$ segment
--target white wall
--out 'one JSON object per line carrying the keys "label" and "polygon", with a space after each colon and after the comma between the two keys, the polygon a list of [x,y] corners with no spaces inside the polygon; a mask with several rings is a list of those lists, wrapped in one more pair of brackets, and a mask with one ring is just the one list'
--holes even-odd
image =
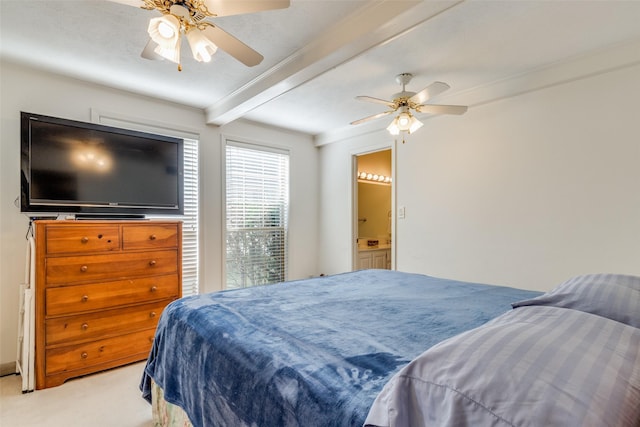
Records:
{"label": "white wall", "polygon": [[[595,272],[614,272],[640,275],[640,130],[637,103],[640,98],[640,66],[636,65],[572,81],[472,108],[463,116],[439,116],[427,119],[423,128],[396,147],[396,205],[406,207],[406,219],[396,221],[397,269],[462,280],[499,284],[545,291],[572,275]],[[320,269],[329,272],[349,270],[349,263],[343,259],[348,252],[345,238],[350,221],[348,177],[345,173],[350,151],[363,145],[363,137],[320,147],[322,200],[335,200],[331,208],[322,207]],[[377,134],[367,136],[368,140],[383,137]]]}
{"label": "white wall", "polygon": [[200,135],[201,207],[201,286],[203,291],[220,290],[222,273],[222,141],[221,132],[252,142],[277,145],[291,150],[291,206],[289,278],[296,279],[318,274],[316,258],[317,238],[317,151],[310,136],[244,123],[235,123],[222,128],[205,125],[205,114],[200,110],[147,98],[116,90],[40,72],[5,62],[0,62],[0,87],[2,94],[0,109],[0,331],[0,368],[15,362],[18,312],[19,289],[24,273],[24,258],[28,220],[14,203],[20,189],[20,111],[25,111],[83,121],[91,121],[91,110],[116,113],[120,117],[130,117],[132,121],[164,125]]}

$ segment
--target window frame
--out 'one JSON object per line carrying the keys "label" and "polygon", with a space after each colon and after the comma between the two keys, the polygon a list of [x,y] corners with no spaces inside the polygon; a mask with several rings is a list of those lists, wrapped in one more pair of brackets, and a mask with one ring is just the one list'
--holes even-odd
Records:
{"label": "window frame", "polygon": [[235,137],[223,137],[222,152],[222,168],[221,172],[222,178],[222,259],[222,268],[221,281],[223,289],[239,289],[242,287],[229,287],[227,280],[227,215],[227,147],[229,146],[282,155],[287,156],[287,178],[285,216],[284,233],[284,237],[283,241],[284,247],[282,252],[284,265],[282,281],[288,280],[289,270],[288,260],[289,258],[289,235],[290,221],[291,199],[291,150],[287,147],[279,147],[274,144],[268,144],[251,142]]}

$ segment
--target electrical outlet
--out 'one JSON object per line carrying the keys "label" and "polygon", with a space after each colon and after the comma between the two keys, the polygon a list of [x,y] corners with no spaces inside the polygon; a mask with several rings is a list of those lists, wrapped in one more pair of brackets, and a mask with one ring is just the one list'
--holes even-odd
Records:
{"label": "electrical outlet", "polygon": [[403,206],[398,208],[398,219],[404,219],[405,217],[405,207]]}

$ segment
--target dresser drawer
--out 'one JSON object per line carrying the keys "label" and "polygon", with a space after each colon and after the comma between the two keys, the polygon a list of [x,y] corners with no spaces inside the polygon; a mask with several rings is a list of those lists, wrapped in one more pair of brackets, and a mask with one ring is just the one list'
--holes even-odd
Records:
{"label": "dresser drawer", "polygon": [[118,251],[120,248],[119,226],[115,225],[110,226],[100,225],[88,225],[84,226],[65,227],[63,226],[51,226],[47,227],[45,240],[46,244],[46,251],[47,255],[70,253],[105,252],[114,251]]}
{"label": "dresser drawer", "polygon": [[46,260],[46,286],[68,284],[101,280],[126,278],[132,277],[158,275],[178,272],[178,254],[176,250],[166,250],[164,251],[152,251],[141,253],[123,253],[104,255],[93,255],[70,257],[51,257]]}
{"label": "dresser drawer", "polygon": [[58,347],[46,350],[46,362],[45,373],[49,375],[69,371],[78,370],[89,367],[94,367],[97,371],[100,364],[107,364],[120,359],[131,359],[132,355],[140,355],[139,360],[143,360],[150,351],[154,335],[156,329],[151,329],[81,344]]}
{"label": "dresser drawer", "polygon": [[143,225],[125,225],[122,227],[123,231],[123,249],[127,250],[165,248],[176,248],[178,245],[178,224],[145,224]]}
{"label": "dresser drawer", "polygon": [[107,310],[96,313],[92,313],[48,319],[46,323],[46,346],[92,340],[148,329],[155,328],[162,312],[170,300],[165,300],[158,302],[120,309]]}
{"label": "dresser drawer", "polygon": [[45,308],[47,316],[55,316],[72,314],[95,310],[114,308],[130,304],[168,299],[177,299],[180,294],[180,284],[177,274],[167,275],[83,285],[52,287],[46,289],[45,295],[46,301]]}

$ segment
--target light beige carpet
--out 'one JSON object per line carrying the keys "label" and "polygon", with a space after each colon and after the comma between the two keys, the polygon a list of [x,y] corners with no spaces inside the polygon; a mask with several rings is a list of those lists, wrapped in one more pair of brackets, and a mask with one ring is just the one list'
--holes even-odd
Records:
{"label": "light beige carpet", "polygon": [[60,386],[25,394],[21,392],[21,376],[13,375],[0,378],[0,427],[88,427],[152,427],[151,406],[142,398],[138,386],[145,363],[137,363],[131,365],[76,379],[69,380]]}

